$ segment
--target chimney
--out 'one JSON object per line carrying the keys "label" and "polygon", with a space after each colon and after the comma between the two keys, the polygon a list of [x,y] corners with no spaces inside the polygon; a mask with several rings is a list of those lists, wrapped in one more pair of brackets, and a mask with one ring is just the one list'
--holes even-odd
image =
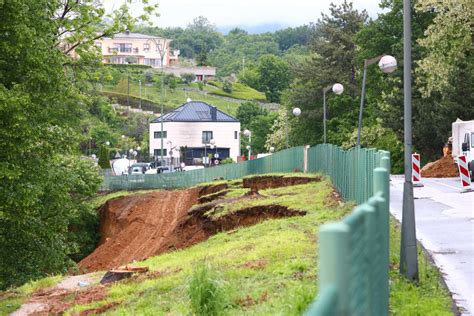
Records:
{"label": "chimney", "polygon": [[211,106],[210,111],[211,120],[214,121],[218,120],[217,119],[217,108],[215,106]]}

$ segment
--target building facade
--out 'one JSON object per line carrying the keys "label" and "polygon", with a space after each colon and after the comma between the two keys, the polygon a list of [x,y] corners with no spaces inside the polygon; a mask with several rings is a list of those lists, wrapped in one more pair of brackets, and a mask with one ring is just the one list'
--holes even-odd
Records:
{"label": "building facade", "polygon": [[179,61],[179,51],[170,51],[170,44],[172,40],[163,38],[136,33],[126,32],[117,34],[112,38],[104,38],[95,42],[102,54],[104,63],[123,64],[135,64],[148,65],[155,68],[161,68],[161,57],[163,54],[163,67],[167,67],[177,65]]}
{"label": "building facade", "polygon": [[163,70],[165,73],[174,75],[175,76],[180,77],[185,74],[194,74],[196,77],[196,81],[205,81],[214,80],[216,75],[216,69],[215,67],[203,66],[196,66],[194,67],[168,67]]}
{"label": "building facade", "polygon": [[191,101],[170,112],[163,115],[163,133],[161,133],[161,117],[156,118],[150,123],[149,138],[150,155],[156,160],[160,160],[161,156],[161,141],[163,138],[163,156],[166,161],[178,161],[186,163],[186,165],[193,165],[205,163],[210,154],[213,158],[224,159],[231,157],[235,162],[240,154],[240,122],[231,116],[204,102],[198,101]]}

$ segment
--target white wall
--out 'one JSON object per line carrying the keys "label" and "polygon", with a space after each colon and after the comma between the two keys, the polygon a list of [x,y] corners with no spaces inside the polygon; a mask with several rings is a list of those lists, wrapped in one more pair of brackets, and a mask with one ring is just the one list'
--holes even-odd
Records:
{"label": "white wall", "polygon": [[[177,150],[180,146],[197,147],[203,147],[202,138],[202,131],[212,131],[217,148],[230,148],[230,157],[236,161],[240,150],[240,122],[163,122],[163,131],[167,131],[167,137],[164,141],[164,147],[169,152],[170,145],[165,142],[168,141],[172,141],[172,147],[177,146]],[[154,131],[161,131],[161,123],[150,123],[150,155],[153,155],[154,149],[161,149],[161,138],[154,139]],[[237,131],[237,139],[234,138],[234,132]],[[174,157],[178,156],[175,152]]]}

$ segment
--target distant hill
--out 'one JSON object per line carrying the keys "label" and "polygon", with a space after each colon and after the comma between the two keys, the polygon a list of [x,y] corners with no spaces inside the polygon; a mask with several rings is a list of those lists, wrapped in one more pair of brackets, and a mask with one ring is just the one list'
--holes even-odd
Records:
{"label": "distant hill", "polygon": [[288,25],[275,22],[276,23],[269,23],[254,25],[239,25],[219,26],[217,27],[219,32],[226,34],[231,30],[237,27],[246,31],[250,34],[259,34],[269,32],[274,32],[281,29],[284,29],[291,26]]}

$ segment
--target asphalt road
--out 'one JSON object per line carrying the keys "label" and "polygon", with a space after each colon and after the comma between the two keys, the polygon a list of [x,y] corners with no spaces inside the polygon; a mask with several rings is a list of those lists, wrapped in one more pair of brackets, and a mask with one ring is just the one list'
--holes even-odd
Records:
{"label": "asphalt road", "polygon": [[[443,274],[447,285],[463,315],[474,315],[474,192],[461,193],[461,186],[459,178],[451,178],[433,179],[423,178],[424,187],[414,188],[416,232],[417,238],[431,254],[436,264]],[[390,185],[391,195],[390,211],[395,218],[400,221],[402,216],[403,176],[392,176]]]}

